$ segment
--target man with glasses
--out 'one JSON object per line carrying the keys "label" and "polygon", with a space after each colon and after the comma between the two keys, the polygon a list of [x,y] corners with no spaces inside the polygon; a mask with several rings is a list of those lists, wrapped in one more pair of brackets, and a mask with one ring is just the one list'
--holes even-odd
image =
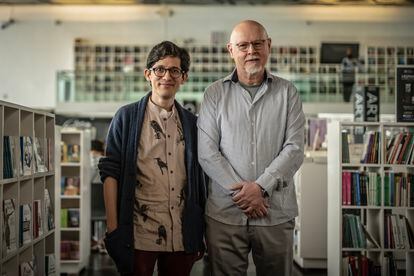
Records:
{"label": "man with glasses", "polygon": [[198,144],[200,164],[211,180],[208,190],[208,196],[206,208],[206,235],[210,262],[213,275],[246,275],[248,264],[248,253],[252,253],[257,275],[292,275],[294,217],[298,214],[293,177],[303,161],[304,133],[305,118],[298,92],[292,83],[272,74],[265,68],[270,52],[271,40],[263,26],[255,21],[248,20],[237,24],[233,30],[227,48],[236,65],[235,70],[228,76],[213,83],[205,91],[198,121]]}
{"label": "man with glasses", "polygon": [[175,101],[175,96],[180,86],[187,80],[190,62],[190,57],[187,51],[167,40],[153,47],[149,54],[144,74],[151,86],[151,92],[139,101],[120,108],[113,118],[108,132],[106,154],[99,163],[101,178],[104,184],[104,197],[107,221],[107,232],[105,242],[108,253],[113,259],[120,273],[126,275],[152,276],[155,264],[158,263],[158,275],[189,275],[194,262],[202,256],[204,248],[203,240],[204,228],[205,178],[197,159],[197,136],[196,117]]}

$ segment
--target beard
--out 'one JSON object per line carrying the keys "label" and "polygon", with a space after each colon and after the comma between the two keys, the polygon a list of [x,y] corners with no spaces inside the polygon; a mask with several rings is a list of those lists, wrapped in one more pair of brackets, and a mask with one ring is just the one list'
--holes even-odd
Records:
{"label": "beard", "polygon": [[249,66],[245,68],[245,71],[250,75],[255,75],[262,72],[263,68],[262,66]]}

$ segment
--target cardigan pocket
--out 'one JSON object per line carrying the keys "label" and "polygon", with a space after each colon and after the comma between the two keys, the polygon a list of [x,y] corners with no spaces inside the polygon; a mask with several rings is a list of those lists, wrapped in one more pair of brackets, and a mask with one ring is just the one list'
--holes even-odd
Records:
{"label": "cardigan pocket", "polygon": [[132,226],[121,225],[113,231],[106,234],[104,239],[105,245],[109,255],[114,261],[119,272],[122,273],[133,273],[133,247],[131,243],[132,231]]}

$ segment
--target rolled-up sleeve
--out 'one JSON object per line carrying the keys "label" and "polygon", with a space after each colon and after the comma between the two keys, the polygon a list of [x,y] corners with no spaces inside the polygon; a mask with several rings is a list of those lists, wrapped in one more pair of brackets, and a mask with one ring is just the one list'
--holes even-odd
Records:
{"label": "rolled-up sleeve", "polygon": [[204,98],[201,107],[197,123],[198,129],[198,154],[199,162],[206,174],[223,188],[226,192],[230,193],[230,187],[234,184],[242,181],[241,177],[237,175],[233,168],[228,161],[222,154],[220,151],[220,128],[218,124],[218,118],[216,113],[217,107],[216,101],[214,99],[214,88],[209,87],[204,94]]}
{"label": "rolled-up sleeve", "polygon": [[304,134],[305,116],[302,109],[302,104],[297,91],[293,85],[289,85],[289,98],[286,125],[285,137],[282,149],[281,151],[258,178],[256,181],[260,186],[266,190],[270,196],[276,185],[282,184],[283,185],[287,185],[301,165],[304,157]]}

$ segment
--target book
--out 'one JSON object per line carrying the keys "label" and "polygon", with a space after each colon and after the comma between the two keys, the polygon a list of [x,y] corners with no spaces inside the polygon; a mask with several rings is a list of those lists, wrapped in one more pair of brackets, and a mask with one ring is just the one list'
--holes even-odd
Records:
{"label": "book", "polygon": [[67,228],[68,226],[68,209],[64,208],[60,210],[61,227],[62,228]]}
{"label": "book", "polygon": [[46,166],[45,163],[45,158],[43,150],[43,145],[38,137],[34,137],[33,147],[34,159],[34,164],[35,172],[46,172],[48,171]]}
{"label": "book", "polygon": [[32,239],[32,234],[31,236],[32,230],[32,213],[30,204],[22,204],[24,205],[20,205],[20,226],[19,230],[20,242],[20,246],[22,246],[30,243]]}
{"label": "book", "polygon": [[54,215],[53,206],[51,201],[50,194],[48,189],[45,189],[44,192],[44,199],[45,209],[44,209],[46,224],[48,232],[49,231],[55,228],[54,219]]}
{"label": "book", "polygon": [[20,276],[33,276],[35,275],[35,271],[34,262],[32,261],[28,261],[26,262],[22,262],[19,267],[20,271]]}
{"label": "book", "polygon": [[33,205],[33,237],[36,238],[43,235],[43,220],[42,215],[41,200],[34,200]]}
{"label": "book", "polygon": [[14,198],[11,198],[3,200],[3,239],[5,247],[5,253],[6,255],[13,252],[17,249],[17,245],[16,232],[17,231],[16,224],[16,211],[15,200]]}
{"label": "book", "polygon": [[75,196],[80,194],[80,177],[76,176],[62,176],[61,179],[61,193],[62,195],[71,196]]}
{"label": "book", "polygon": [[45,257],[45,276],[56,276],[56,264],[55,255],[53,254],[46,254]]}
{"label": "book", "polygon": [[80,220],[79,209],[77,208],[70,208],[68,209],[67,210],[67,220],[68,218],[67,225],[69,227],[79,227],[80,225]]}
{"label": "book", "polygon": [[32,167],[33,153],[32,138],[27,136],[21,136],[20,139],[21,163],[22,171],[22,175],[31,175],[32,173]]}

